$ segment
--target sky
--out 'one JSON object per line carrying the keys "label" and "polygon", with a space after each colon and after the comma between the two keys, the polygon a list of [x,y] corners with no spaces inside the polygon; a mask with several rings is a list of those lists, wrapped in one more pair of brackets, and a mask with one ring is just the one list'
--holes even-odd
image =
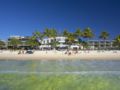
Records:
{"label": "sky", "polygon": [[73,32],[78,28],[80,28],[82,30],[87,27],[90,27],[95,34],[95,38],[93,39],[98,39],[99,36],[102,31],[106,31],[109,32],[110,36],[110,39],[113,39],[116,35],[120,35],[120,0],[0,0],[0,39],[6,39],[10,36],[13,35],[28,36],[32,35],[33,32],[37,30],[43,32],[45,28],[55,28],[58,32],[62,32],[65,28],[66,29],[71,32]]}

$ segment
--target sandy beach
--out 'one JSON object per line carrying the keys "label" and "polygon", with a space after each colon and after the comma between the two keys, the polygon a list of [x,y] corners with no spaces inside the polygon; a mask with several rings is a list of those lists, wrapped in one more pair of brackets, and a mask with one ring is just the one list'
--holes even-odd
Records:
{"label": "sandy beach", "polygon": [[53,51],[55,50],[51,51],[34,51],[34,53],[32,54],[18,54],[19,51],[10,51],[6,50],[8,51],[0,51],[0,60],[62,60],[60,59],[71,60],[69,59],[73,60],[77,60],[77,59],[81,60],[85,59],[86,60],[120,60],[120,51],[78,51],[78,52],[76,55],[75,53],[71,51],[71,55],[65,54],[66,51]]}

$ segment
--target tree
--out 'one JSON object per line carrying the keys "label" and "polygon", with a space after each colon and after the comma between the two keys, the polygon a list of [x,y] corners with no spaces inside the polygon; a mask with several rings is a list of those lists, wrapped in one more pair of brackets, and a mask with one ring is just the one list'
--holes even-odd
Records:
{"label": "tree", "polygon": [[76,40],[74,33],[70,33],[68,36],[68,41],[70,44],[75,43],[75,38]]}
{"label": "tree", "polygon": [[81,43],[83,47],[83,49],[88,48],[88,43],[84,41],[81,42]]}
{"label": "tree", "polygon": [[69,33],[67,30],[64,30],[63,32],[63,36],[68,37]]}
{"label": "tree", "polygon": [[105,40],[109,37],[109,33],[104,31],[103,33],[102,31],[99,37],[101,39]]}
{"label": "tree", "polygon": [[50,36],[54,38],[57,36],[57,31],[55,29],[51,29],[50,32]]}
{"label": "tree", "polygon": [[49,38],[51,37],[51,30],[47,28],[46,28],[44,32],[44,36],[45,36]]}
{"label": "tree", "polygon": [[57,42],[59,41],[54,40],[49,44],[53,47],[51,48],[54,48],[61,43]]}
{"label": "tree", "polygon": [[88,38],[88,40],[94,37],[94,35],[91,29],[88,27],[89,28],[85,28],[82,34],[83,39],[84,38]]}
{"label": "tree", "polygon": [[26,44],[30,46],[32,48],[34,48],[40,45],[41,44],[37,41],[35,36],[31,36],[26,42]]}
{"label": "tree", "polygon": [[76,36],[79,35],[75,33],[71,33],[66,30],[63,31],[63,36],[65,36],[67,38],[65,42],[67,42],[65,43],[69,45],[70,48],[70,44],[71,46],[74,42],[75,43]]}
{"label": "tree", "polygon": [[57,35],[57,31],[54,29],[48,29],[48,28],[44,31],[44,35],[49,38],[53,38],[51,37],[55,38]]}
{"label": "tree", "polygon": [[113,41],[114,46],[117,46],[120,50],[120,35],[119,35],[114,39],[114,43]]}
{"label": "tree", "polygon": [[5,42],[1,40],[0,41],[0,48],[3,48],[5,46]]}
{"label": "tree", "polygon": [[74,33],[75,36],[78,40],[82,35],[82,33],[80,29],[78,28]]}
{"label": "tree", "polygon": [[109,37],[109,33],[105,31],[103,31],[103,33],[102,31],[99,37],[99,38],[104,40],[104,49],[106,49],[106,44],[105,40]]}
{"label": "tree", "polygon": [[53,39],[53,41],[51,43],[52,48],[54,48],[55,50],[55,48],[59,43],[55,40],[57,39],[55,39],[57,35],[57,31],[55,29],[51,29],[50,32],[50,37],[54,38]]}
{"label": "tree", "polygon": [[51,43],[50,43],[53,49],[54,48],[55,48],[58,42],[57,42],[55,38],[56,38],[57,34],[57,31],[54,29],[49,29],[47,28],[44,33],[45,36],[49,38],[52,38]]}
{"label": "tree", "polygon": [[37,39],[38,39],[42,40],[44,36],[44,34],[40,33],[42,32],[36,31],[34,33],[33,31],[33,36]]}
{"label": "tree", "polygon": [[89,28],[85,28],[82,34],[83,39],[84,38],[88,38],[89,39],[93,38],[94,35],[91,29],[88,27]]}
{"label": "tree", "polygon": [[82,33],[80,29],[78,28],[74,33],[74,37],[77,39],[79,44],[82,43],[82,38],[81,40]]}
{"label": "tree", "polygon": [[20,44],[22,44],[22,43],[19,39],[13,38],[11,38],[8,43],[8,45],[13,47],[13,49],[17,49]]}
{"label": "tree", "polygon": [[34,33],[33,31],[33,36],[36,42],[37,40],[40,44],[42,40],[43,40],[44,36],[44,34],[40,33],[42,32],[36,31]]}
{"label": "tree", "polygon": [[75,44],[75,37],[74,33],[69,33],[67,36],[66,42],[69,46],[69,49],[70,47],[74,42]]}

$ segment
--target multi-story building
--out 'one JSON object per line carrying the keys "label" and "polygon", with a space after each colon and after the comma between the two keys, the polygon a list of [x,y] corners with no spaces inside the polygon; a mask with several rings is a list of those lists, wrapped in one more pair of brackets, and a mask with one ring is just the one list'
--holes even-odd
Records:
{"label": "multi-story building", "polygon": [[38,41],[43,45],[40,45],[40,48],[51,48],[50,42],[51,44],[54,40],[59,43],[57,46],[57,47],[62,48],[68,47],[69,46],[65,44],[67,37],[59,36],[58,36],[54,38],[45,38],[41,41],[42,40]]}
{"label": "multi-story building", "polygon": [[7,41],[7,45],[9,49],[10,48],[13,46],[9,44],[9,41],[14,38],[19,40],[23,43],[17,46],[20,48],[26,48],[30,46],[26,45],[25,41],[26,43],[27,39],[28,41],[30,37],[29,36],[23,37],[25,36],[10,36]]}
{"label": "multi-story building", "polygon": [[[51,44],[54,40],[59,43],[56,47],[58,49],[66,49],[70,46],[67,44],[66,45],[66,41],[67,37],[62,36],[58,36],[54,38],[45,38],[41,41],[40,39],[40,42],[42,45],[41,44],[39,48],[41,49],[48,48],[46,49],[51,48],[50,42]],[[79,49],[79,45],[72,45],[69,47],[73,49],[74,48],[75,48]],[[77,41],[77,39],[74,40]]]}
{"label": "multi-story building", "polygon": [[[68,48],[69,46],[70,45],[66,44],[66,41],[67,37],[62,36],[58,36],[54,38],[43,38],[42,42],[41,40],[37,40],[42,44],[37,48],[42,49],[52,49],[51,43],[55,40],[55,41],[59,43],[60,44],[57,44],[56,48],[61,48],[59,49]],[[117,48],[113,45],[114,40],[88,40],[90,41],[86,41],[88,46],[88,49],[95,50],[102,50],[106,49],[109,50]],[[8,39],[8,44],[10,40],[10,39],[15,38],[21,40],[22,44],[19,45],[19,47],[26,47],[24,48],[28,47],[30,47],[23,42],[26,42],[30,37],[15,36],[10,36]],[[82,43],[81,45],[74,44],[73,43],[70,47],[71,48],[83,49]],[[11,45],[8,45],[8,47],[11,47]],[[76,39],[75,39],[76,41],[78,40]]]}
{"label": "multi-story building", "polygon": [[102,50],[106,49],[111,50],[109,49],[114,49],[115,47],[113,44],[114,40],[91,40],[87,41],[87,42],[90,49],[95,49],[93,50],[97,49],[98,51],[98,49]]}
{"label": "multi-story building", "polygon": [[0,49],[6,49],[7,47],[7,42],[4,40],[0,40]]}
{"label": "multi-story building", "polygon": [[41,41],[40,39],[41,44],[45,45],[51,43],[54,39],[61,44],[64,44],[66,39],[67,39],[67,37],[59,36],[58,36],[54,38],[45,38]]}

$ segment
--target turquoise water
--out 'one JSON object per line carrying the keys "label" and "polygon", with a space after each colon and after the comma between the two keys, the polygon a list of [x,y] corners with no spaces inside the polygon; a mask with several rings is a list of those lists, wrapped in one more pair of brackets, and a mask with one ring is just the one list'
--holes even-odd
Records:
{"label": "turquoise water", "polygon": [[[36,90],[82,90],[107,90],[120,90],[120,86],[119,88],[120,82],[120,61],[118,60],[87,60],[50,60],[31,61],[25,60],[20,61],[10,60],[12,61],[6,60],[0,60],[0,90],[22,90],[20,89],[27,90]],[[48,83],[49,81],[49,85]]]}
{"label": "turquoise water", "polygon": [[102,61],[100,61],[96,60],[98,61],[92,60],[92,61],[76,60],[62,60],[56,61],[58,60],[54,61],[56,60],[51,61],[47,60],[37,61],[27,61],[29,60],[23,61],[18,61],[12,60],[14,61],[5,60],[1,60],[0,63],[0,73],[11,72],[11,73],[14,72],[22,72],[20,73],[25,72],[34,72],[38,73],[43,72],[54,72],[52,73],[61,72],[80,72],[87,71],[85,72],[92,71],[90,72],[95,71],[93,72],[97,71],[104,72],[102,71],[109,72],[109,71],[119,73],[120,69],[120,62],[119,60],[113,61],[112,60],[108,61],[109,60],[105,61],[106,60]]}

